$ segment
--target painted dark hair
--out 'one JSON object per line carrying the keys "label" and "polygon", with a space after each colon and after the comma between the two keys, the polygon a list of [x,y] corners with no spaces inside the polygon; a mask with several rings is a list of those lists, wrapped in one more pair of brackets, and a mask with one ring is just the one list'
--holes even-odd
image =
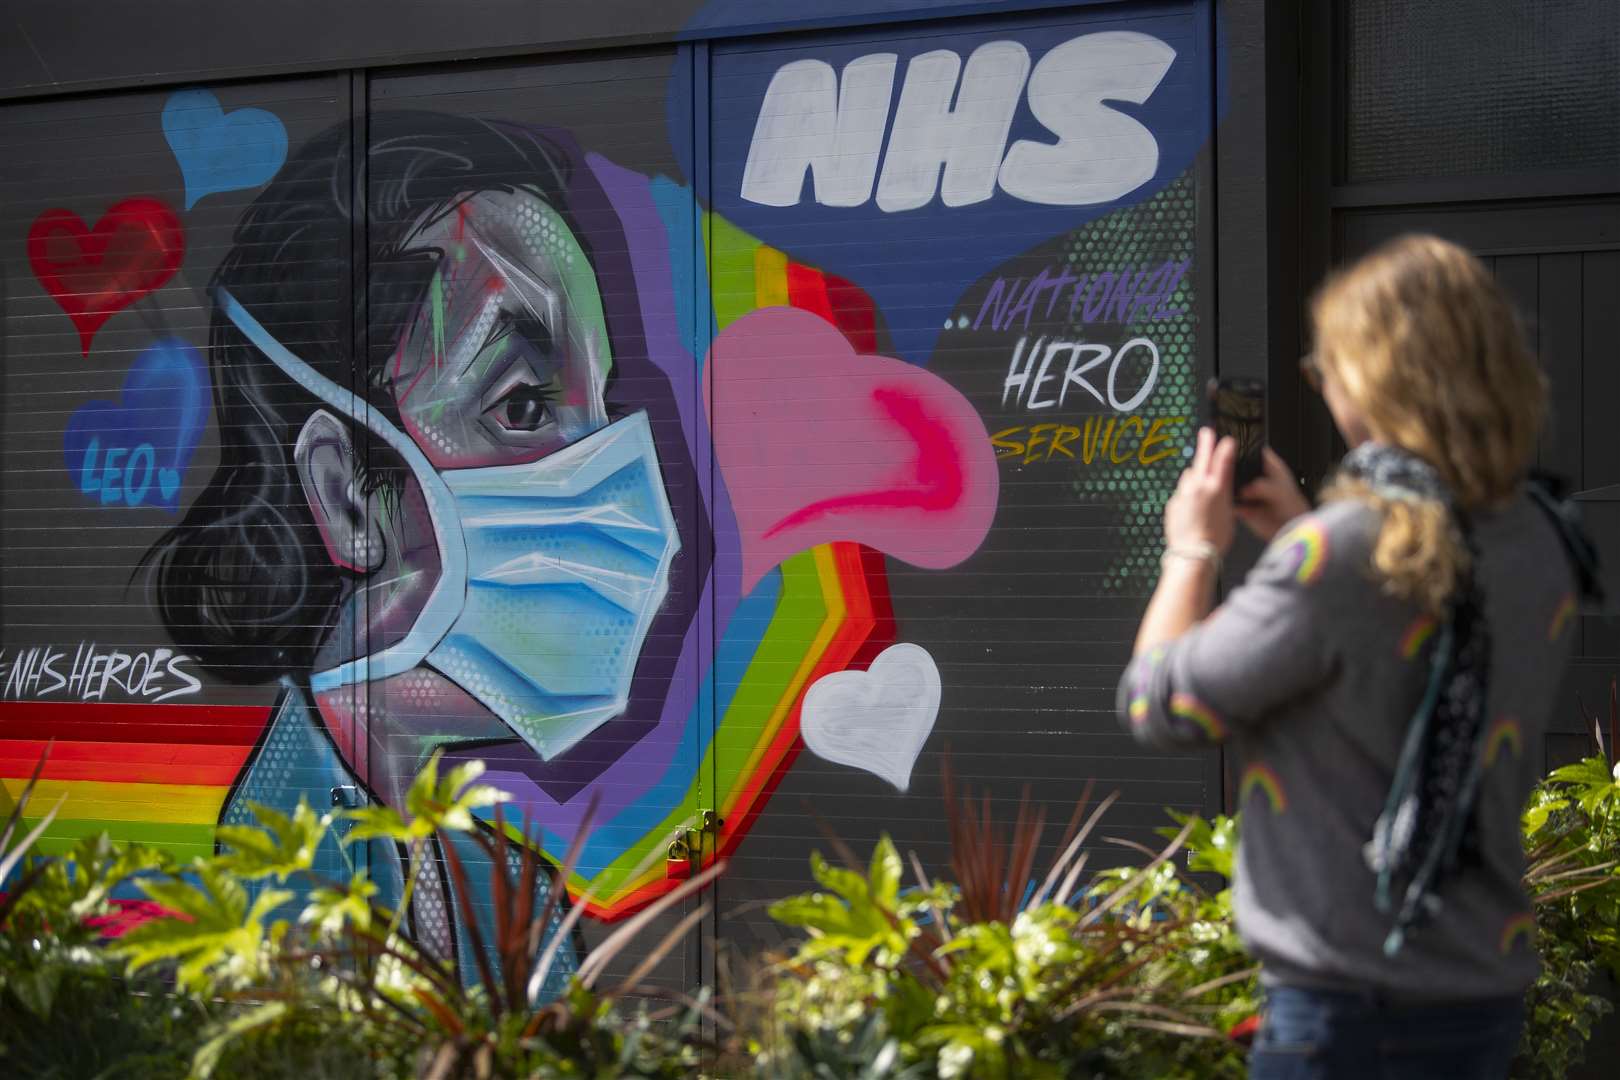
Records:
{"label": "painted dark hair", "polygon": [[[235,229],[232,248],[213,276],[282,343],[324,375],[362,396],[397,425],[399,419],[391,390],[381,375],[428,287],[440,253],[410,245],[421,228],[481,192],[527,190],[546,200],[570,224],[589,258],[592,249],[569,208],[581,185],[594,188],[578,152],[562,139],[524,128],[433,113],[379,112],[369,119],[366,240],[368,281],[364,341],[355,348],[350,254],[356,233],[351,179],[355,150],[352,128],[345,124],[312,138],[253,203]],[[315,650],[329,630],[345,572],[332,565],[309,513],[292,458],[298,432],[319,404],[255,349],[216,306],[209,336],[220,457],[215,473],[186,515],[148,554],[156,606],[177,645],[231,682],[257,683],[310,668]],[[404,466],[391,451],[359,424],[350,424],[370,489],[403,480]],[[597,188],[583,202],[602,202]]]}

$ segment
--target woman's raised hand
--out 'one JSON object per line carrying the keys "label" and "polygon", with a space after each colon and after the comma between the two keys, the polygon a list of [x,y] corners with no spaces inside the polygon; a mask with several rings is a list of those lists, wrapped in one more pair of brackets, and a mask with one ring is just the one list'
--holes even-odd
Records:
{"label": "woman's raised hand", "polygon": [[1175,548],[1209,543],[1223,556],[1230,547],[1235,529],[1232,490],[1236,452],[1236,441],[1229,437],[1217,441],[1215,432],[1206,426],[1198,432],[1195,454],[1191,463],[1182,474],[1175,492],[1167,503],[1164,514],[1165,539],[1168,547]]}
{"label": "woman's raised hand", "polygon": [[1276,452],[1268,446],[1263,449],[1263,473],[1242,489],[1236,508],[1236,516],[1263,542],[1270,542],[1285,525],[1311,509],[1291,469]]}

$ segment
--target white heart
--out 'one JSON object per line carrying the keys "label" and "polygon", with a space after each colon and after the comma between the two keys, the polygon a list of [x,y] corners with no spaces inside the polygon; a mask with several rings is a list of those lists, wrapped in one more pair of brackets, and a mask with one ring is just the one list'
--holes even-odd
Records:
{"label": "white heart", "polygon": [[803,702],[800,731],[806,747],[825,760],[862,769],[888,781],[903,793],[908,787],[912,768],[935,723],[941,698],[941,684],[937,666],[929,653],[917,644],[901,643],[889,647],[874,660],[867,671],[843,671],[824,676],[809,688]]}

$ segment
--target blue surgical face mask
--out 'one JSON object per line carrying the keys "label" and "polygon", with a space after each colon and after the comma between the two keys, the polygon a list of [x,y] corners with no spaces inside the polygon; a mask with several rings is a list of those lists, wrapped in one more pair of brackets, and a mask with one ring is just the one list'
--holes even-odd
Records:
{"label": "blue surgical face mask", "polygon": [[370,655],[312,675],[312,689],[322,691],[401,674],[425,663],[450,678],[515,730],[542,758],[552,758],[625,709],[637,661],[653,618],[667,594],[669,566],[680,545],[645,412],[627,417],[532,463],[437,471],[417,445],[362,398],[326,378],[280,344],[224,288],[215,288],[217,303],[248,340],[304,389],[380,437],[409,465],[424,494],[440,552],[440,577],[413,626],[401,640]]}

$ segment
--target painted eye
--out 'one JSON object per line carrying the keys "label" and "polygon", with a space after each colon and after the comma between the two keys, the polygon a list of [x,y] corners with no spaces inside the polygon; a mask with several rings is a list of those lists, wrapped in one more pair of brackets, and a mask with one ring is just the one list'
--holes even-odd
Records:
{"label": "painted eye", "polygon": [[543,387],[535,384],[519,384],[509,390],[487,411],[505,428],[516,431],[530,432],[538,430],[551,420],[552,414],[549,404],[555,395]]}

